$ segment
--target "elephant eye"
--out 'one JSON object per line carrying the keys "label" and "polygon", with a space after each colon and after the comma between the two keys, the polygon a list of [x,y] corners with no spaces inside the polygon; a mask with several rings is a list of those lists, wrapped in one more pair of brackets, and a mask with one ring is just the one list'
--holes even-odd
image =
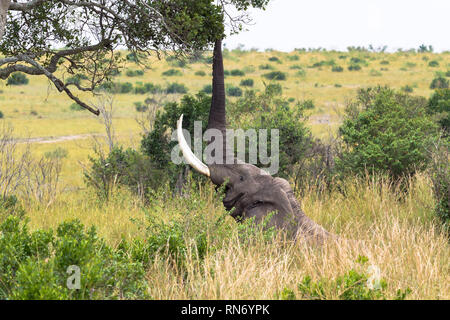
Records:
{"label": "elephant eye", "polygon": [[240,176],[240,181],[243,181],[244,179],[244,177],[242,176]]}

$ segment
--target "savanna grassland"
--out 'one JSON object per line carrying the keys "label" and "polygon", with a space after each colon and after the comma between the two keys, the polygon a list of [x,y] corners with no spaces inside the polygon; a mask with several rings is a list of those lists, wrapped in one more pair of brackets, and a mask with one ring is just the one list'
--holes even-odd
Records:
{"label": "savanna grassland", "polygon": [[[297,194],[305,213],[328,230],[341,236],[344,240],[319,247],[301,243],[292,243],[277,235],[268,242],[266,231],[247,231],[244,241],[241,235],[242,227],[227,215],[211,183],[194,184],[189,198],[174,196],[164,185],[146,202],[126,190],[117,189],[108,202],[99,201],[92,190],[83,181],[83,170],[89,155],[93,155],[93,136],[102,141],[106,129],[99,119],[86,111],[74,110],[70,99],[57,91],[44,77],[29,77],[28,85],[6,86],[6,81],[0,82],[0,110],[4,116],[0,122],[13,125],[16,137],[30,139],[32,152],[37,157],[60,148],[65,150],[57,196],[49,203],[22,200],[31,230],[55,228],[64,221],[78,219],[86,226],[96,226],[99,235],[113,248],[120,248],[122,241],[147,241],[151,232],[150,221],[161,220],[173,233],[183,248],[179,261],[163,250],[145,262],[146,299],[304,299],[315,298],[336,299],[348,297],[348,292],[358,292],[368,277],[367,268],[371,265],[379,267],[383,285],[382,294],[362,293],[357,297],[394,299],[406,292],[406,299],[450,299],[450,244],[434,214],[434,201],[430,179],[426,173],[420,173],[408,179],[409,188],[406,194],[386,178],[352,178],[326,194],[318,193],[313,186]],[[314,135],[325,140],[336,136],[346,104],[355,97],[357,89],[378,85],[385,85],[428,98],[431,94],[430,83],[437,73],[450,71],[450,53],[416,53],[412,52],[380,53],[362,51],[340,52],[327,51],[295,52],[224,50],[224,68],[231,73],[225,77],[226,86],[240,86],[243,79],[253,79],[253,88],[262,91],[270,83],[281,83],[283,95],[293,101],[312,100],[315,107],[308,110],[308,125]],[[121,73],[113,78],[114,82],[138,84],[148,82],[166,88],[169,83],[177,82],[186,86],[189,94],[195,94],[211,83],[211,67],[206,58],[180,65],[178,60],[159,60],[153,57],[146,68],[127,60]],[[162,102],[179,100],[184,94],[137,94],[132,92],[113,95],[113,126],[117,142],[127,147],[140,148],[142,129],[136,120],[141,116],[135,105],[150,97]],[[285,72],[286,80],[269,80],[263,76],[272,71]],[[98,105],[99,98],[82,92],[76,93],[86,101]],[[197,234],[202,234],[208,246],[202,252]],[[143,70],[143,75],[127,76],[126,70]],[[179,70],[178,74],[167,76],[162,73],[172,69]],[[233,69],[242,71],[241,75],[233,77]],[[348,70],[357,64],[360,70]],[[237,97],[228,97],[232,102]]]}

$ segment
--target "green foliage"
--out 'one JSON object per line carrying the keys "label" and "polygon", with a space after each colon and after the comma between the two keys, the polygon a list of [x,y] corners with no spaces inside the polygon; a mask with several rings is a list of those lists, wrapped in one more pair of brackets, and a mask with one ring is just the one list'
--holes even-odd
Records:
{"label": "green foliage", "polygon": [[4,115],[2,111],[0,109],[0,119],[3,119],[4,117]]}
{"label": "green foliage", "polygon": [[264,65],[260,65],[259,68],[261,70],[273,70],[274,68],[272,65],[268,64],[262,64]]}
{"label": "green foliage", "polygon": [[286,80],[286,73],[279,71],[274,71],[267,73],[263,75],[263,77],[269,80]]}
{"label": "green foliage", "polygon": [[429,60],[428,66],[431,67],[437,67],[439,66],[439,62],[435,60],[431,60],[430,62]]}
{"label": "green foliage", "polygon": [[158,93],[163,92],[163,90],[160,85],[155,85],[152,83],[145,83],[137,82],[135,87],[134,89],[134,93],[137,94],[154,94]]}
{"label": "green foliage", "polygon": [[13,196],[0,196],[0,223],[4,222],[8,216],[14,216],[18,218],[18,219],[22,219],[25,215],[25,211],[22,206],[19,202],[16,196],[12,195]]}
{"label": "green foliage", "polygon": [[135,77],[144,75],[144,71],[142,70],[127,70],[126,72],[126,76],[131,77]]}
{"label": "green foliage", "polygon": [[432,161],[429,170],[433,185],[433,191],[435,199],[435,212],[437,216],[442,223],[446,232],[450,237],[450,199],[449,195],[450,193],[450,166],[449,162],[450,140],[448,138],[440,138],[433,142],[432,157]]}
{"label": "green foliage", "polygon": [[343,72],[344,69],[342,69],[344,68],[338,65],[336,65],[332,67],[331,71],[334,72]]}
{"label": "green foliage", "polygon": [[[26,222],[22,224],[17,217],[10,216],[0,224],[0,280],[0,299],[28,300],[38,299],[128,299],[148,297],[146,291],[147,285],[143,263],[124,252],[109,247],[102,239],[98,238],[94,226],[87,230],[78,220],[65,222],[59,225],[56,231],[51,230],[40,230],[29,232]],[[80,268],[80,289],[69,289],[67,285],[69,276],[67,272],[68,266],[76,266]]]}
{"label": "green foliage", "polygon": [[381,61],[380,62],[381,65],[387,65],[391,63],[387,60],[383,60]]}
{"label": "green foliage", "polygon": [[[311,135],[305,124],[302,106],[289,107],[289,101],[279,95],[279,93],[270,84],[263,93],[259,93],[252,90],[248,91],[234,103],[230,103],[228,108],[230,123],[233,128],[240,128],[244,130],[251,128],[256,130],[261,129],[267,129],[269,142],[271,138],[271,129],[279,129],[279,153],[280,169],[278,174],[282,177],[291,177],[297,173],[296,166],[305,159],[308,150],[311,146]],[[260,162],[257,166],[263,166]]]}
{"label": "green foliage", "polygon": [[177,83],[178,82],[169,83],[166,89],[167,94],[184,94],[188,92],[188,88],[183,84]]}
{"label": "green foliage", "polygon": [[198,71],[196,71],[195,74],[197,76],[203,76],[201,77],[206,76],[206,73],[204,71],[200,70]]}
{"label": "green foliage", "polygon": [[361,70],[361,66],[358,64],[352,64],[348,66],[348,70],[351,71],[356,71]]}
{"label": "green foliage", "polygon": [[57,147],[56,149],[44,153],[44,157],[48,159],[60,159],[67,158],[68,154],[68,153],[67,149],[61,147]]}
{"label": "green foliage", "polygon": [[428,102],[427,108],[427,112],[434,117],[444,131],[447,136],[450,132],[450,89],[437,89],[432,95]]}
{"label": "green foliage", "polygon": [[202,92],[208,94],[212,94],[212,85],[210,84],[208,84],[204,86],[202,90]]}
{"label": "green foliage", "polygon": [[240,86],[253,87],[254,83],[254,80],[252,79],[243,79],[245,80],[241,80],[240,85]]}
{"label": "green foliage", "polygon": [[[306,276],[298,286],[298,289],[303,298],[321,300],[327,299],[327,292],[331,290],[342,300],[383,300],[387,299],[385,292],[387,287],[387,282],[383,279],[378,279],[379,283],[378,289],[376,286],[370,287],[368,284],[370,276],[367,271],[359,271],[356,269],[351,269],[343,275],[338,277],[335,280],[323,279],[313,282],[310,276]],[[408,288],[404,290],[398,290],[394,299],[399,300],[403,300],[412,291]],[[360,257],[357,262],[360,265],[358,269],[362,267],[367,267],[367,263],[368,259],[365,257]]]}
{"label": "green foliage", "polygon": [[282,63],[280,59],[278,57],[274,56],[271,57],[270,56],[268,60],[272,62],[276,62],[280,64]]}
{"label": "green foliage", "polygon": [[265,89],[265,93],[269,96],[281,96],[282,94],[282,87],[280,84],[276,83],[271,83],[267,85],[266,85]]}
{"label": "green foliage", "polygon": [[81,111],[85,109],[77,103],[72,103],[69,108],[71,109],[69,110],[76,111]]}
{"label": "green foliage", "polygon": [[314,100],[308,99],[302,101],[300,101],[299,104],[302,109],[307,110],[315,109],[315,105],[313,101]]}
{"label": "green foliage", "polygon": [[449,80],[448,80],[444,77],[440,75],[437,75],[432,81],[430,85],[430,89],[444,89],[449,88]]}
{"label": "green foliage", "polygon": [[236,86],[228,86],[226,90],[227,94],[228,95],[234,97],[238,97],[242,96],[243,91],[242,90],[240,87]]}
{"label": "green foliage", "polygon": [[404,92],[408,93],[412,93],[414,91],[413,87],[409,85],[406,85],[404,86],[400,89]]}
{"label": "green foliage", "polygon": [[234,69],[230,71],[230,75],[233,76],[245,76],[245,72],[239,69]]}
{"label": "green foliage", "polygon": [[337,159],[336,165],[341,174],[364,173],[366,169],[371,173],[386,173],[395,180],[407,175],[412,175],[418,170],[425,168],[429,160],[426,149],[433,135],[436,131],[436,126],[426,114],[424,99],[395,92],[387,87],[376,87],[374,88],[360,89],[356,101],[348,105],[346,109],[346,116],[342,125],[339,129],[344,145],[344,151],[340,159]]}
{"label": "green foliage", "polygon": [[24,73],[20,72],[14,72],[8,77],[7,81],[7,85],[25,85],[29,83],[29,80]]}
{"label": "green foliage", "polygon": [[163,76],[182,76],[183,74],[180,70],[176,69],[170,69],[162,73]]}
{"label": "green foliage", "polygon": [[84,171],[84,176],[86,184],[94,189],[99,199],[108,201],[116,187],[125,186],[133,192],[141,196],[145,196],[149,191],[157,188],[164,181],[165,177],[164,173],[156,168],[156,167],[148,157],[130,148],[125,150],[121,147],[115,147],[106,155],[95,149],[97,157],[89,157],[90,165],[89,169]]}

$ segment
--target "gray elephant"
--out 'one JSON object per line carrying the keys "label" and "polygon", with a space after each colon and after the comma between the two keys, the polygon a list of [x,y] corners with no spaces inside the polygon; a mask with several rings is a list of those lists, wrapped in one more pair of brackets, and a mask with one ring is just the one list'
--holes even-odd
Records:
{"label": "gray elephant", "polygon": [[[214,47],[213,68],[212,100],[209,117],[208,129],[217,129],[223,134],[223,161],[205,164],[194,155],[186,142],[182,132],[182,124],[183,116],[181,115],[177,125],[177,136],[180,148],[186,161],[197,171],[209,177],[216,186],[220,186],[226,183],[223,204],[235,219],[240,221],[254,217],[256,222],[261,222],[268,214],[273,213],[268,222],[268,227],[274,226],[285,231],[290,238],[305,238],[321,243],[328,239],[336,237],[305,215],[300,206],[289,184],[285,179],[273,177],[263,170],[253,165],[242,162],[233,156],[233,152],[226,142],[226,123],[225,98],[224,71],[221,44],[221,40],[217,40]],[[208,143],[214,142],[213,137]]]}

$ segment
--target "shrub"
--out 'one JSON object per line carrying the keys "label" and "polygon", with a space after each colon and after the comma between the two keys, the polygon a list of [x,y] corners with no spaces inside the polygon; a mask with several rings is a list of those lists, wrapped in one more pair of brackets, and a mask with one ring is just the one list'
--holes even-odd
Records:
{"label": "shrub", "polygon": [[334,72],[343,72],[344,69],[342,69],[344,68],[338,65],[336,65],[332,67],[331,71]]}
{"label": "shrub", "polygon": [[[321,279],[315,282],[308,276],[304,277],[302,281],[298,286],[298,289],[303,298],[310,299],[322,300],[327,298],[326,292],[330,290],[342,300],[363,300],[388,299],[385,295],[385,291],[387,287],[387,283],[385,279],[379,278],[376,284],[369,284],[370,274],[366,271],[357,270],[365,267],[368,259],[360,256],[360,257],[357,261],[360,266],[351,269],[343,275],[338,277],[334,280],[325,279]],[[398,289],[394,300],[403,300],[412,291],[408,288],[404,290]]]}
{"label": "shrub", "polygon": [[437,122],[441,127],[444,131],[445,135],[449,135],[450,131],[450,89],[437,89],[432,95],[428,102],[427,107],[427,112],[435,118]]}
{"label": "shrub", "polygon": [[7,84],[10,85],[25,85],[29,83],[29,80],[24,73],[20,72],[14,72],[8,77]]}
{"label": "shrub", "polygon": [[430,85],[430,89],[444,89],[449,88],[449,81],[444,77],[440,75],[437,75],[432,81]]}
{"label": "shrub", "polygon": [[243,93],[241,88],[236,86],[229,86],[226,91],[229,96],[236,97],[242,96],[242,92]]}
{"label": "shrub", "polygon": [[[39,230],[32,232],[28,231],[27,223],[21,223],[17,217],[9,216],[0,226],[0,257],[0,299],[5,300],[62,299],[124,299],[148,298],[143,261],[130,254],[132,250],[125,251],[121,248],[132,246],[124,243],[115,250],[106,244],[104,240],[98,237],[94,227],[87,229],[77,220],[60,223],[55,233],[53,230]],[[75,290],[69,289],[67,284],[70,280],[67,272],[68,267],[74,265],[81,270],[80,288]]]}
{"label": "shrub", "polygon": [[206,75],[206,73],[204,71],[200,70],[198,71],[196,71],[195,74],[197,76],[202,76],[202,77]]}
{"label": "shrub", "polygon": [[374,88],[360,89],[356,100],[347,106],[345,119],[339,131],[344,143],[344,151],[340,159],[337,159],[336,165],[340,174],[357,173],[364,173],[366,169],[370,173],[384,173],[397,180],[404,176],[411,175],[417,171],[425,168],[429,160],[426,148],[436,131],[436,126],[426,114],[425,109],[426,100],[420,98],[398,93],[386,87],[378,87]]}
{"label": "shrub", "polygon": [[158,93],[163,91],[163,90],[160,85],[155,85],[151,83],[143,83],[145,84],[140,83],[136,83],[136,85],[134,89],[136,95],[137,94],[148,94],[146,93],[154,94]]}
{"label": "shrub", "polygon": [[352,57],[350,60],[351,63],[356,64],[366,64],[366,61],[365,60],[358,57]]}
{"label": "shrub", "polygon": [[208,84],[204,86],[202,90],[202,92],[208,94],[212,94],[212,85],[210,84]]}
{"label": "shrub", "polygon": [[171,159],[171,152],[177,142],[171,140],[171,131],[176,128],[177,122],[181,114],[184,114],[183,122],[184,128],[188,130],[192,134],[194,131],[194,121],[201,121],[203,133],[208,123],[209,111],[212,98],[204,93],[199,93],[195,96],[185,95],[179,103],[175,102],[168,103],[164,106],[164,110],[158,111],[155,118],[153,130],[144,136],[141,142],[141,146],[144,154],[150,157],[151,162],[155,164],[156,168],[160,169],[167,173],[170,184],[174,186],[180,172],[184,170],[184,166],[176,166]]}
{"label": "shrub", "polygon": [[183,74],[180,70],[174,69],[170,69],[162,73],[163,76],[182,76]]}
{"label": "shrub", "polygon": [[232,77],[233,76],[244,76],[245,74],[246,73],[241,70],[237,69],[233,69],[233,71],[232,69],[230,73]]}
{"label": "shrub", "polygon": [[272,84],[268,84],[265,89],[266,94],[267,94],[270,96],[281,96],[282,94],[282,87],[280,84],[274,83]]}
{"label": "shrub", "polygon": [[169,84],[166,89],[166,92],[169,94],[177,94],[175,93],[184,94],[188,92],[188,91],[187,87],[183,84],[182,84],[175,82],[170,84]]}
{"label": "shrub", "polygon": [[127,70],[126,72],[126,76],[131,77],[135,77],[144,75],[144,71],[142,70]]}
{"label": "shrub", "polygon": [[437,216],[442,223],[446,232],[450,237],[450,196],[449,198],[450,190],[450,168],[449,161],[450,139],[440,138],[432,144],[432,160],[430,168],[430,174],[433,185],[433,190],[435,201],[435,206],[434,210]]}
{"label": "shrub", "polygon": [[86,76],[82,74],[78,74],[71,77],[68,77],[66,80],[66,84],[74,84],[79,85],[81,84],[81,80],[86,80],[88,79],[87,76]]}
{"label": "shrub", "polygon": [[413,88],[413,87],[409,85],[405,85],[405,86],[401,88],[402,91],[408,93],[412,93],[414,89]]}
{"label": "shrub", "polygon": [[114,147],[106,156],[98,150],[95,150],[97,157],[89,157],[90,167],[84,173],[85,183],[93,188],[101,200],[109,200],[113,191],[117,187],[124,186],[128,187],[131,191],[141,196],[145,196],[148,191],[156,188],[163,181],[161,172],[157,170],[149,158],[130,148],[125,150],[121,147]]}
{"label": "shrub", "polygon": [[300,59],[298,55],[294,54],[295,55],[291,55],[287,56],[287,59],[291,61],[298,61]]}
{"label": "shrub", "polygon": [[309,110],[314,109],[315,107],[313,100],[309,99],[305,99],[307,100],[304,100],[300,102],[299,101],[299,105],[302,109]]}
{"label": "shrub", "polygon": [[146,112],[148,110],[148,106],[143,104],[142,102],[136,102],[134,103],[136,111],[139,112]]}
{"label": "shrub", "polygon": [[387,60],[383,60],[381,61],[380,62],[381,65],[387,65],[391,63]]}
{"label": "shrub", "polygon": [[75,111],[81,111],[85,109],[77,103],[72,103],[70,106],[70,110]]}
{"label": "shrub", "polygon": [[369,73],[370,76],[382,76],[382,73],[381,72],[374,69],[371,69]]}
{"label": "shrub", "polygon": [[268,60],[272,62],[282,63],[280,59],[278,57],[272,56],[271,58],[270,56]]}
{"label": "shrub", "polygon": [[2,196],[4,195],[0,196],[0,224],[4,222],[8,217],[12,216],[16,217],[21,220],[25,217],[25,211],[22,206],[19,202],[16,196],[13,195],[9,196]]}
{"label": "shrub", "polygon": [[439,62],[435,60],[431,60],[430,62],[429,60],[428,66],[431,67],[437,67],[439,66]]}
{"label": "shrub", "polygon": [[4,115],[2,111],[0,111],[0,119],[3,119],[4,117]]}
{"label": "shrub", "polygon": [[286,80],[286,73],[279,71],[272,71],[274,72],[270,72],[263,75],[266,79],[273,80]]}
{"label": "shrub", "polygon": [[253,87],[254,83],[254,80],[252,79],[243,79],[245,80],[241,80],[240,85],[241,86]]}

